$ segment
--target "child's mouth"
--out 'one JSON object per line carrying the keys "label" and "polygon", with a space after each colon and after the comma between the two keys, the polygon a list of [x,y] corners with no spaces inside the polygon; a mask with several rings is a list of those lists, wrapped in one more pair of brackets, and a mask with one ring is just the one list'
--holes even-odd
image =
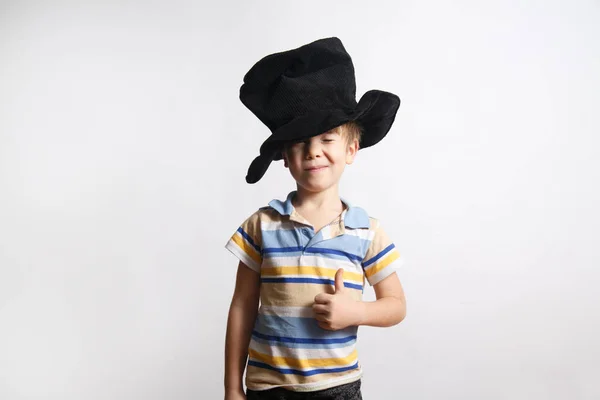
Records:
{"label": "child's mouth", "polygon": [[309,172],[318,172],[325,169],[326,168],[328,167],[324,166],[320,166],[322,167],[310,168],[306,170]]}

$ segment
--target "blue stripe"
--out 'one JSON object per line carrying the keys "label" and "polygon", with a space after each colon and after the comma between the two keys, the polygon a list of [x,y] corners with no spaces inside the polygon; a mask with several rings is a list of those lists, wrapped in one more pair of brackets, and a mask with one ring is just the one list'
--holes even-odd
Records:
{"label": "blue stripe", "polygon": [[380,259],[393,249],[395,247],[393,243],[392,243],[378,254],[378,255],[372,258],[368,261],[362,264],[365,269],[366,267]]}
{"label": "blue stripe", "polygon": [[349,342],[354,342],[358,336],[355,335],[338,338],[323,339],[305,338],[300,338],[286,337],[267,335],[254,331],[253,330],[252,335],[256,338],[271,341],[294,344],[345,344],[341,347],[347,346]]}
{"label": "blue stripe", "polygon": [[264,229],[262,232],[262,239],[263,247],[267,248],[293,247],[298,246],[305,247],[313,236],[321,238],[323,236],[320,232],[316,234],[312,232],[306,233],[299,229],[278,229],[272,230]]}
{"label": "blue stripe", "polygon": [[328,254],[346,257],[351,260],[362,261],[363,257],[347,252],[339,250],[334,249],[324,248],[311,247],[305,248],[296,246],[294,247],[267,247],[263,249],[263,254],[280,253],[301,252],[304,250],[305,253],[318,254]]}
{"label": "blue stripe", "polygon": [[245,232],[240,226],[237,231],[242,235],[242,237],[246,239],[246,241],[256,249],[258,253],[261,253],[261,251],[260,247],[256,245],[250,235]]}
{"label": "blue stripe", "polygon": [[347,347],[356,343],[356,336],[351,336],[347,338],[335,339],[326,339],[329,341],[334,340],[334,343],[321,343],[325,339],[305,339],[281,337],[265,335],[253,332],[253,340],[260,343],[272,346],[276,346],[288,348],[305,349],[331,349]]}
{"label": "blue stripe", "polygon": [[330,239],[327,243],[327,248],[331,248],[345,252],[351,254],[364,256],[371,242],[370,240],[366,239],[357,236],[346,234],[344,234]]}
{"label": "blue stripe", "polygon": [[[282,278],[261,278],[261,282],[266,283],[313,283],[322,284],[335,285],[335,281],[330,279],[309,278],[289,277],[284,277]],[[355,289],[362,290],[363,286],[359,284],[344,282],[344,287]]]}
{"label": "blue stripe", "polygon": [[318,374],[327,373],[333,373],[342,372],[358,368],[358,362],[351,366],[344,367],[325,369],[324,368],[305,371],[298,370],[294,369],[284,368],[277,368],[267,364],[249,359],[248,364],[260,368],[272,370],[278,372],[282,374],[289,374],[305,376],[310,376]]}
{"label": "blue stripe", "polygon": [[273,253],[282,253],[302,251],[304,247],[284,247],[276,248],[270,247],[272,248],[266,248],[262,251],[266,254]]}
{"label": "blue stripe", "polygon": [[[303,249],[310,243],[312,248],[318,248],[320,243],[324,241],[322,231],[313,234],[312,229],[305,233],[303,229],[296,228],[294,229],[288,229],[262,230],[262,247],[267,248],[284,248],[291,247]],[[334,249],[341,251],[343,255],[350,254],[364,256],[371,241],[357,236],[345,234],[337,236],[333,238],[327,239],[327,248]]]}
{"label": "blue stripe", "polygon": [[323,339],[335,339],[344,338],[357,334],[358,326],[350,326],[346,328],[334,331],[326,330],[319,326],[319,321],[312,317],[297,317],[263,314],[259,313],[255,321],[254,330],[263,334],[283,337],[300,338]]}

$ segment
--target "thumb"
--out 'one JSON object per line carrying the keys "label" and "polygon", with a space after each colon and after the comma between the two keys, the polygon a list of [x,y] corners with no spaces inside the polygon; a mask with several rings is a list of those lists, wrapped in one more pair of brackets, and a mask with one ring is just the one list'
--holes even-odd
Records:
{"label": "thumb", "polygon": [[335,278],[335,291],[336,293],[344,290],[344,285],[343,276],[344,270],[345,269],[341,268],[336,271]]}

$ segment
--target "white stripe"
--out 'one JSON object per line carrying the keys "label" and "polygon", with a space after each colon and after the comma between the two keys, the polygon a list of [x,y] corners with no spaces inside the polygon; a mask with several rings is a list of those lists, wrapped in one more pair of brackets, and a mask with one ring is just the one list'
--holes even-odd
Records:
{"label": "white stripe", "polygon": [[361,273],[362,271],[361,261],[352,261],[345,258],[335,259],[313,254],[305,254],[300,257],[296,256],[291,256],[271,257],[265,258],[262,267],[264,268],[290,266],[312,266],[335,269],[343,268],[347,271]]}
{"label": "white stripe", "polygon": [[292,317],[311,318],[315,317],[312,307],[297,307],[275,306],[265,306],[261,305],[259,312],[260,314],[269,315],[276,315],[284,317]]}
{"label": "white stripe", "polygon": [[[269,344],[261,343],[252,338],[250,345],[251,349],[263,354],[266,354],[273,357],[287,357],[297,359],[312,359],[335,358],[343,358],[349,356],[355,349],[355,343],[346,347],[334,348],[299,348],[280,346]],[[348,366],[354,364],[357,360],[353,360]],[[334,368],[338,368],[337,364]]]}
{"label": "white stripe", "polygon": [[233,254],[241,261],[249,267],[255,271],[260,273],[260,265],[256,262],[243,250],[231,239],[225,246],[226,250],[227,249]]}
{"label": "white stripe", "polygon": [[288,221],[284,222],[278,221],[272,221],[266,222],[266,221],[261,223],[261,229],[265,231],[284,230],[294,230],[295,228],[293,223]]}
{"label": "white stripe", "polygon": [[331,225],[326,225],[328,226],[323,227],[320,232],[321,232],[323,240],[327,240],[331,238]]}
{"label": "white stripe", "polygon": [[368,278],[369,284],[372,286],[378,283],[382,280],[398,270],[399,268],[403,266],[404,262],[403,258],[400,257],[380,271]]}
{"label": "white stripe", "polygon": [[375,236],[375,232],[369,229],[358,229],[346,228],[345,230],[345,234],[352,236],[358,237],[362,239],[372,241]]}

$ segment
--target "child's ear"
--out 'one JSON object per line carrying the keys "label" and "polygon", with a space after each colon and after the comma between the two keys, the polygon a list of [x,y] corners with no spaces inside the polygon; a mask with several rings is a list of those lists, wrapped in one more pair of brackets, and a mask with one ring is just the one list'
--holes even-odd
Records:
{"label": "child's ear", "polygon": [[288,168],[288,161],[286,155],[285,150],[282,150],[282,158],[284,162],[284,167],[287,168]]}
{"label": "child's ear", "polygon": [[359,148],[359,143],[358,139],[355,139],[350,143],[348,145],[346,157],[346,162],[348,165],[352,164],[357,153]]}

